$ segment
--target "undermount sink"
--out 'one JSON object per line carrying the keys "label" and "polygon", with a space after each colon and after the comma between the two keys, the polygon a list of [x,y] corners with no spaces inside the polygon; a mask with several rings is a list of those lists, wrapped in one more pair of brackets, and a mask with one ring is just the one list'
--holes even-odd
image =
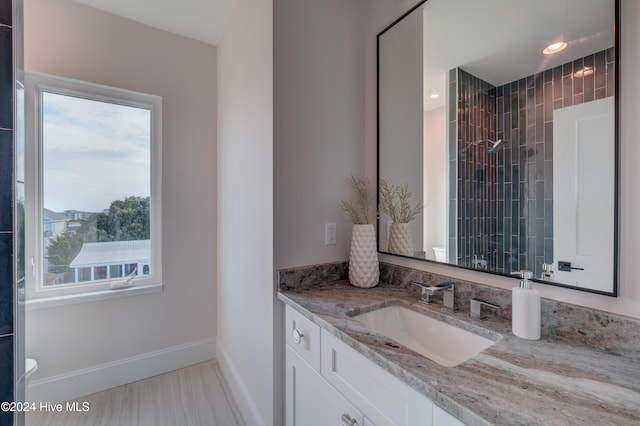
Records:
{"label": "undermount sink", "polygon": [[444,366],[455,366],[476,355],[496,342],[494,341],[428,316],[397,305],[384,307],[354,316],[353,319],[365,325],[372,330],[399,343]]}

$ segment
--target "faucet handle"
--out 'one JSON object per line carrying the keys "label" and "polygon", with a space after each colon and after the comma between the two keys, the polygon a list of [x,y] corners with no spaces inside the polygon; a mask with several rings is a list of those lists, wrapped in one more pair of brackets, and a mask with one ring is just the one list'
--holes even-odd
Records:
{"label": "faucet handle", "polygon": [[424,303],[429,304],[433,302],[434,301],[430,298],[433,294],[433,292],[429,291],[430,286],[428,284],[415,281],[412,281],[412,285],[413,284],[420,288],[420,300]]}
{"label": "faucet handle", "polygon": [[491,307],[500,309],[502,306],[487,301],[482,299],[476,298],[472,298],[470,301],[470,315],[469,315],[472,319],[481,320],[485,319],[487,317],[482,315],[481,310],[482,305],[486,305]]}
{"label": "faucet handle", "polygon": [[439,291],[443,291],[443,303],[444,307],[452,311],[455,311],[454,300],[454,282],[450,281],[435,285],[431,285],[415,281],[411,282],[421,288],[421,301],[428,304],[433,303],[433,299],[431,297],[435,295]]}

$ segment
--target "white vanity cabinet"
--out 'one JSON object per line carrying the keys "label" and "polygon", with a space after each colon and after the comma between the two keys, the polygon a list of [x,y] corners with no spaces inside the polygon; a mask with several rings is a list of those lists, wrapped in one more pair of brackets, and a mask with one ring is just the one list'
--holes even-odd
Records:
{"label": "white vanity cabinet", "polygon": [[318,326],[287,306],[286,325],[287,337],[286,354],[286,426],[361,426],[365,424],[363,414],[350,403],[320,375],[320,330]]}
{"label": "white vanity cabinet", "polygon": [[461,422],[434,405],[431,400],[413,389],[352,348],[287,305],[286,313],[286,426],[362,426],[383,426],[387,425],[410,426],[465,426]]}

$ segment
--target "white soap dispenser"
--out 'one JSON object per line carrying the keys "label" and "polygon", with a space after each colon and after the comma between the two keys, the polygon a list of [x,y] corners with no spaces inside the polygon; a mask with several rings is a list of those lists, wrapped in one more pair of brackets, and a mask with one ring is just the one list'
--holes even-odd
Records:
{"label": "white soap dispenser", "polygon": [[541,310],[540,293],[532,288],[530,280],[533,276],[532,271],[519,271],[513,273],[521,276],[522,280],[519,287],[512,288],[512,330],[513,334],[524,339],[537,340],[540,338],[541,324]]}

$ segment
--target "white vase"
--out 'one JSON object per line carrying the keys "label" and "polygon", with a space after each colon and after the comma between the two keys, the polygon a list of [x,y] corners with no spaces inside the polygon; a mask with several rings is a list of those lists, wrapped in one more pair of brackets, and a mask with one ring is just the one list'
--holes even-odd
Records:
{"label": "white vase", "polygon": [[409,223],[392,223],[389,234],[388,249],[389,253],[392,253],[412,257],[414,256],[411,231]]}
{"label": "white vase", "polygon": [[354,286],[362,288],[371,288],[377,285],[379,281],[379,268],[377,250],[377,245],[374,228],[372,224],[354,224],[352,230],[349,266],[349,281]]}

